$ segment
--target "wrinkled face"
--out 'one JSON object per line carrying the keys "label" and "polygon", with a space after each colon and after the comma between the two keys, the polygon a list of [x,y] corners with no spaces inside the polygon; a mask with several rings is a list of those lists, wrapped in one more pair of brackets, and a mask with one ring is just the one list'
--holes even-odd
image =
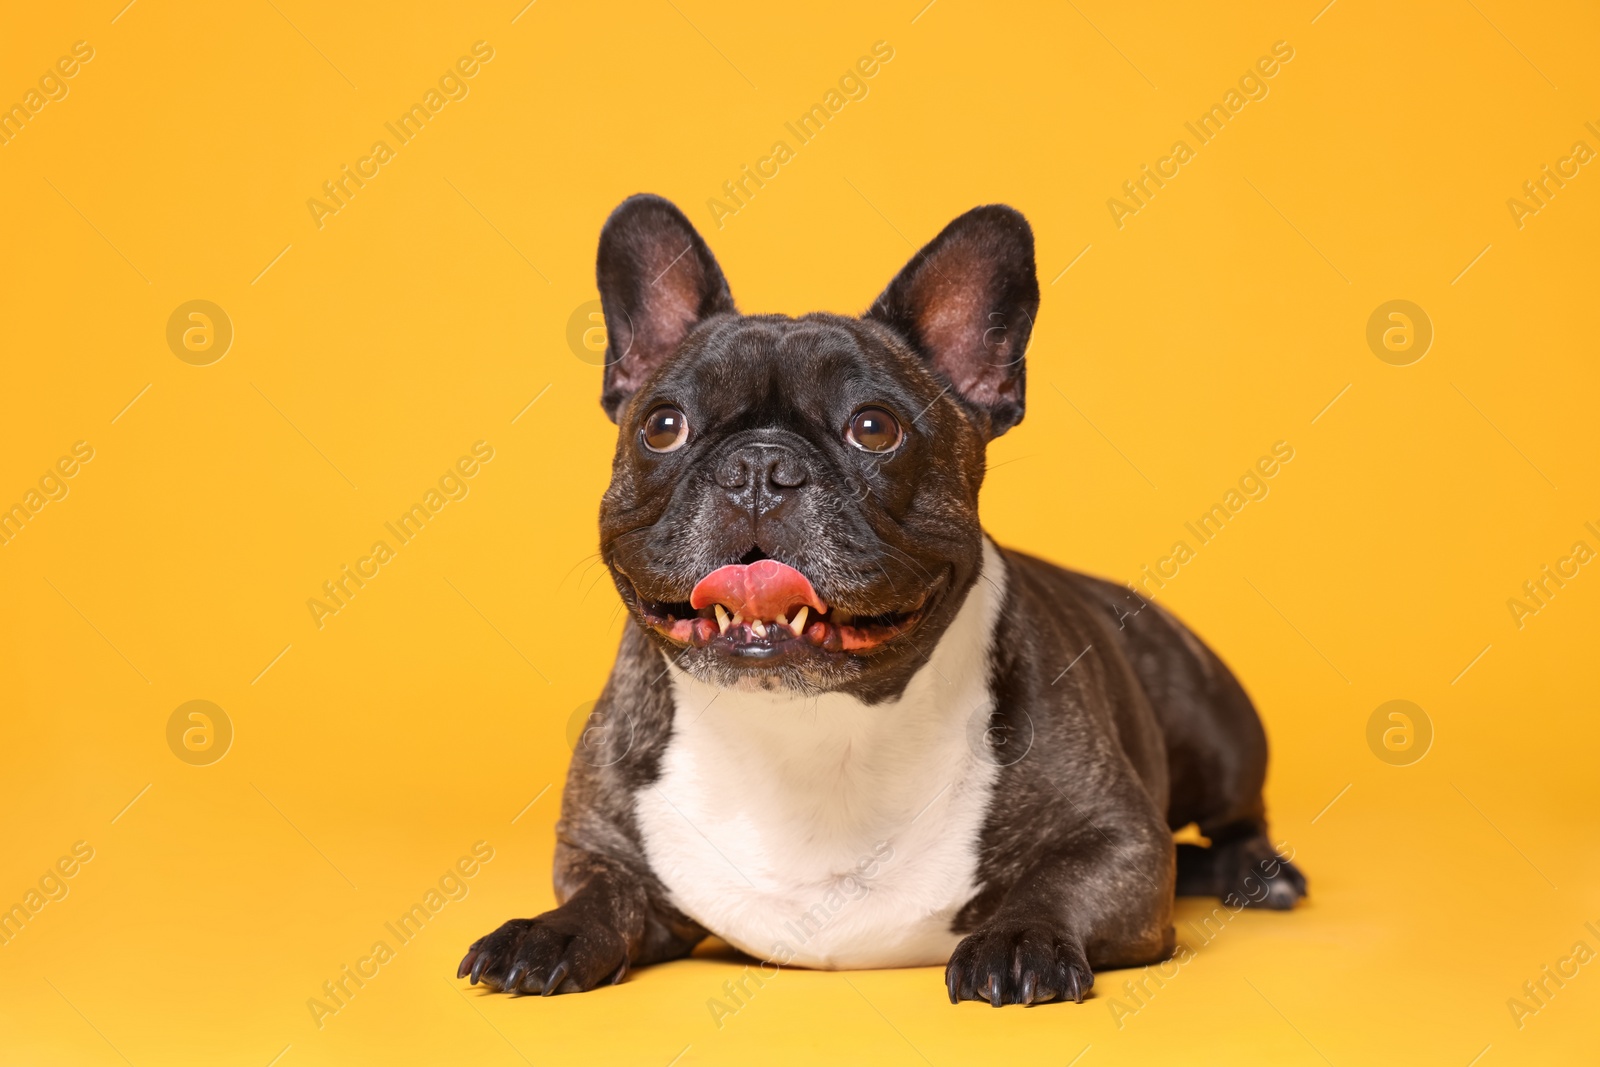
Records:
{"label": "wrinkled face", "polygon": [[602,553],[629,608],[682,668],[717,683],[817,690],[861,685],[924,658],[975,574],[982,547],[976,509],[984,442],[947,389],[890,330],[876,324],[823,314],[799,319],[724,315],[700,324],[673,358],[629,401],[621,416],[613,479],[602,506]]}
{"label": "wrinkled face", "polygon": [[609,344],[603,403],[620,428],[611,481],[601,508],[601,554],[631,615],[669,659],[691,674],[719,685],[810,692],[845,690],[872,701],[896,694],[933,649],[977,576],[982,553],[977,504],[987,440],[1021,419],[1022,355],[1038,300],[1027,224],[1007,208],[982,208],[958,219],[906,267],[865,316],[740,316],[712,255],[681,213],[656,197],[634,197],[617,209],[602,234],[599,273]]}

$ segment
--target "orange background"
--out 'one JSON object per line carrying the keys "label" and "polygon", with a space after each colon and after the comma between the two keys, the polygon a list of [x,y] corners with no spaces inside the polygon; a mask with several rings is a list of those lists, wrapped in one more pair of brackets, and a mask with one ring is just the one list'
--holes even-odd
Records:
{"label": "orange background", "polygon": [[[1124,5],[839,4],[773,13],[697,0],[604,7],[553,1],[390,6],[107,2],[10,9],[0,36],[0,103],[20,101],[78,40],[95,54],[0,152],[7,253],[1,266],[0,506],[20,501],[79,440],[94,454],[0,551],[2,907],[21,900],[81,840],[94,854],[0,951],[0,1061],[23,1064],[629,1063],[1029,1062],[1557,1063],[1594,1055],[1600,969],[1587,965],[1519,1028],[1506,1002],[1600,927],[1594,657],[1600,574],[1590,563],[1519,629],[1506,603],[1581,540],[1600,550],[1593,309],[1600,178],[1588,164],[1521,226],[1506,202],[1600,126],[1593,9],[1485,1],[1146,8]],[[1183,902],[1179,932],[1195,958],[1130,1015],[1124,973],[1104,973],[1085,1005],[999,1011],[945,1002],[939,970],[779,974],[719,1027],[707,1005],[745,964],[714,949],[585,997],[487,998],[452,976],[467,943],[505,920],[549,907],[552,833],[575,713],[598,693],[625,619],[592,553],[614,431],[598,409],[599,369],[567,330],[594,294],[594,241],[608,209],[640,189],[673,197],[705,232],[744,311],[861,310],[916,248],[971,205],[1007,201],[1034,222],[1043,290],[1026,422],[994,446],[984,514],[999,540],[1121,581],[1136,578],[1280,439],[1296,456],[1158,595],[1225,655],[1258,701],[1275,749],[1268,795],[1274,830],[1312,878],[1312,899],[1294,914],[1241,914],[1207,943],[1196,932],[1209,904]],[[344,608],[317,627],[306,605],[479,440],[495,457]],[[479,40],[494,57],[320,229],[306,205]],[[880,40],[894,57],[720,229],[707,205]],[[1120,229],[1107,205],[1280,40],[1294,57]],[[306,1005],[481,840],[494,854],[339,1013],[316,1023]],[[1367,346],[1368,316],[1394,298],[1415,302],[1435,331],[1423,359],[1394,367]],[[223,359],[196,367],[167,346],[168,317],[196,298],[223,308],[235,335]],[[1419,705],[1434,736],[1422,760],[1395,767],[1368,748],[1368,719],[1395,698]],[[167,742],[173,710],[194,699],[220,706],[234,736],[219,762],[185,764]]]}

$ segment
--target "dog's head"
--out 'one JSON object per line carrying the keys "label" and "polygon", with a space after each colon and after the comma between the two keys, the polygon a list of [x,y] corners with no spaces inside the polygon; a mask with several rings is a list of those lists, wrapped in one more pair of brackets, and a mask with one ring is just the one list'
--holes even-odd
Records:
{"label": "dog's head", "polygon": [[608,338],[602,405],[619,428],[612,480],[601,507],[602,556],[630,613],[672,660],[695,676],[721,685],[814,691],[845,690],[873,700],[896,693],[940,639],[979,571],[982,551],[977,506],[987,442],[1020,422],[1024,411],[1024,353],[1039,303],[1031,230],[1019,212],[1004,206],[979,207],[959,217],[911,259],[862,317],[741,315],[706,243],[675,205],[641,194],[621,203],[601,230],[597,272]]}

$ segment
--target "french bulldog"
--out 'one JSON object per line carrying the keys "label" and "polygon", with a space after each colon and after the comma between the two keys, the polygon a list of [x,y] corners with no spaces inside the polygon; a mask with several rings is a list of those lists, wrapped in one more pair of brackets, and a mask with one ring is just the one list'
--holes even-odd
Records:
{"label": "french bulldog", "polygon": [[[617,983],[634,967],[687,956],[708,934],[771,964],[840,969],[944,965],[948,998],[1012,1005],[1084,999],[1098,970],[1152,964],[1174,952],[1174,894],[1219,896],[1244,906],[1289,908],[1306,893],[1306,878],[1269,843],[1262,793],[1268,747],[1253,703],[1221,660],[1170,614],[1130,590],[994,544],[977,514],[987,444],[1024,418],[1025,351],[1040,302],[1031,226],[1009,206],[981,206],[957,218],[913,257],[863,315],[741,315],[709,246],[670,201],[639,194],[617,207],[600,232],[597,276],[608,340],[601,406],[618,427],[612,479],[600,507],[601,555],[631,620],[566,782],[553,869],[557,909],[508,922],[471,945],[457,974],[495,990],[552,995]],[[1175,844],[1173,831],[1193,823],[1209,844]]]}

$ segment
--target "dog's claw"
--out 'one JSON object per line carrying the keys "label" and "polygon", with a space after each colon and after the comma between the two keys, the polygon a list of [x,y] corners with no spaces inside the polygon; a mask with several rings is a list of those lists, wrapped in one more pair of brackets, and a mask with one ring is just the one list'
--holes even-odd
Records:
{"label": "dog's claw", "polygon": [[1094,981],[1080,942],[1069,935],[1016,920],[989,923],[959,943],[947,966],[946,987],[953,1000],[982,1000],[997,1008],[1008,1004],[1031,1005],[1070,998],[1080,1004]]}
{"label": "dog's claw", "polygon": [[[628,972],[628,946],[623,936],[609,925],[608,916],[594,916],[583,910],[564,907],[531,919],[513,919],[474,944],[458,970],[469,972],[473,984],[483,983],[491,989],[514,995],[538,993],[547,997],[565,991],[589,991],[604,983],[617,984]],[[538,977],[548,975],[541,984]]]}

